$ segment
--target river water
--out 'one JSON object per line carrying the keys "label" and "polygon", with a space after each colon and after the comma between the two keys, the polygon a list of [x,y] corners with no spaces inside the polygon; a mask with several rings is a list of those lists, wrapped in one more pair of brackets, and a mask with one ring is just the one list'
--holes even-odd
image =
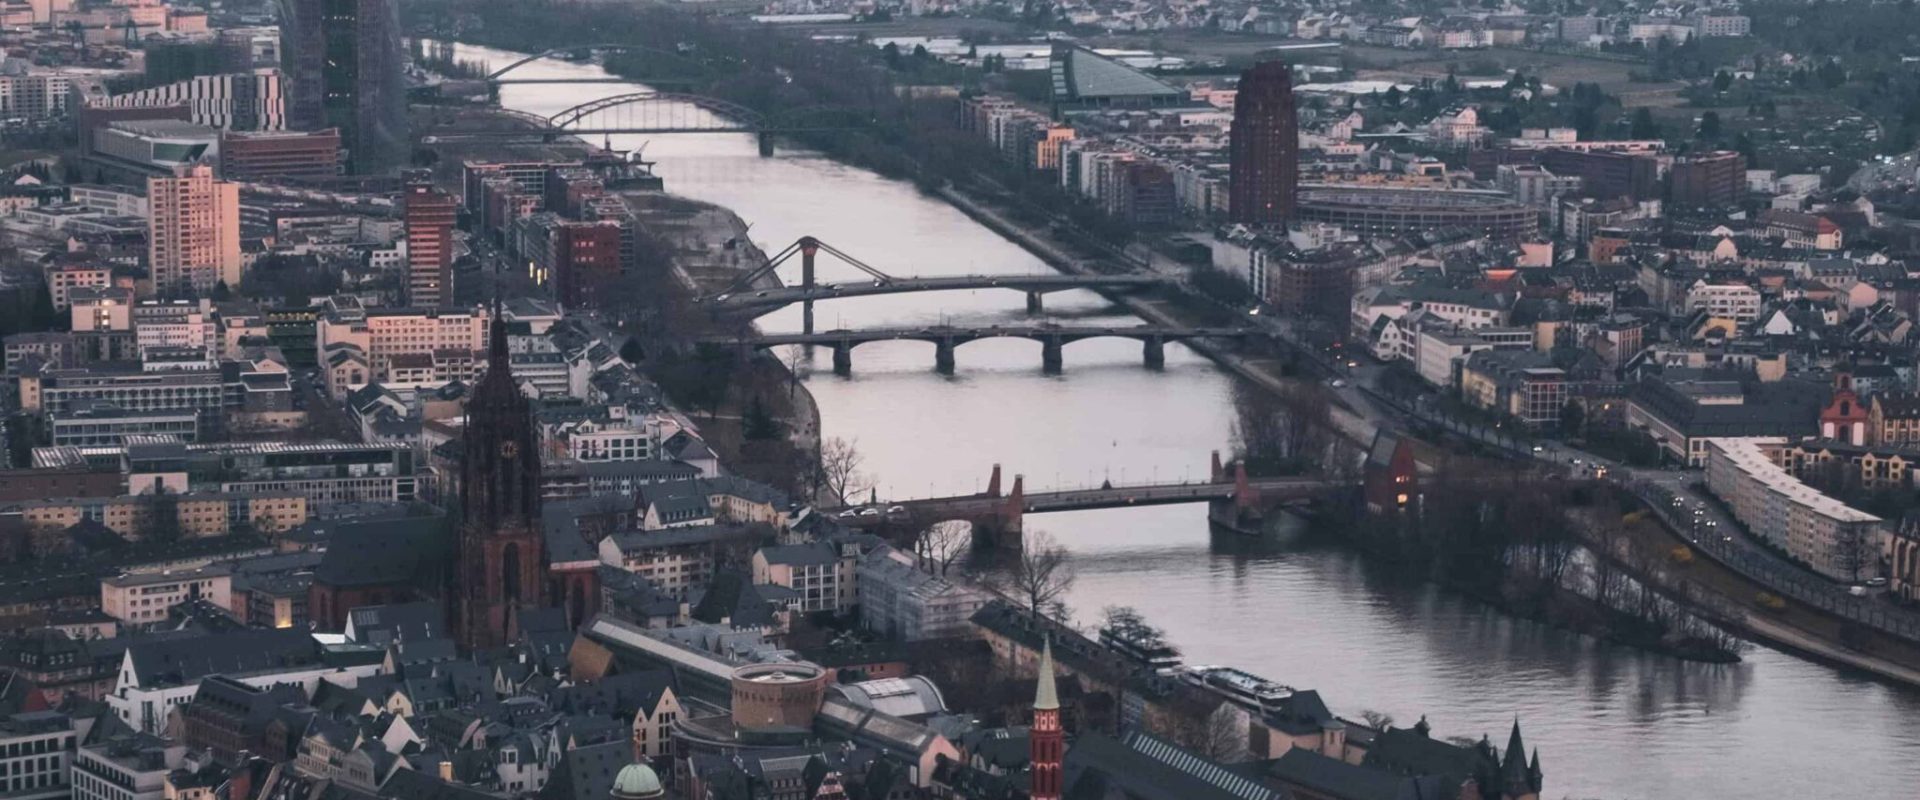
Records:
{"label": "river water", "polygon": [[[1505,616],[1443,592],[1382,577],[1342,549],[1286,542],[1256,548],[1210,536],[1203,506],[1189,505],[1029,516],[1028,528],[1046,530],[1073,552],[1079,577],[1069,599],[1080,623],[1090,626],[1107,604],[1131,604],[1166,631],[1191,663],[1229,664],[1299,688],[1318,689],[1338,714],[1380,710],[1408,726],[1424,713],[1440,736],[1493,736],[1498,745],[1517,716],[1530,746],[1540,748],[1548,798],[1920,797],[1920,696],[1759,647],[1734,666],[1695,665],[1610,646]],[[1043,376],[1037,342],[982,341],[959,347],[954,377],[935,374],[930,344],[878,342],[854,350],[852,378],[834,377],[822,349],[806,379],[822,410],[824,434],[856,441],[884,499],[979,491],[994,463],[1026,476],[1028,488],[1203,477],[1211,450],[1228,448],[1231,418],[1228,377],[1188,350],[1169,345],[1164,372],[1145,371],[1137,342],[1112,338],[1069,345],[1062,376]],[[672,192],[729,207],[752,225],[751,236],[768,253],[810,234],[895,276],[1043,272],[1044,263],[913,186],[791,150],[763,159],[745,134],[614,136],[616,148],[644,147]],[[1027,321],[1020,293],[986,290],[853,299],[820,304],[818,327]],[[545,114],[639,86],[573,84],[505,86],[501,99],[508,108]],[[1047,313],[1068,324],[1137,323],[1089,292],[1049,295]],[[545,61],[523,67],[527,75],[600,76],[593,65]],[[854,280],[864,276],[821,255],[821,281]],[[761,319],[770,332],[799,329],[797,308]],[[464,46],[459,55],[505,65],[514,54]]]}

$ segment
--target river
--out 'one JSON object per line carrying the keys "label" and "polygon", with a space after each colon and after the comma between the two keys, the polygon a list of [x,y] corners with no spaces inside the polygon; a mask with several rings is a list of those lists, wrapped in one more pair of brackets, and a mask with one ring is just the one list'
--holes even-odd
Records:
{"label": "river", "polygon": [[[1913,797],[1920,782],[1920,696],[1760,647],[1734,666],[1695,665],[1602,644],[1499,614],[1446,593],[1383,578],[1346,550],[1285,542],[1255,549],[1210,537],[1201,505],[1029,516],[1028,528],[1046,530],[1072,551],[1079,576],[1069,601],[1080,623],[1091,624],[1110,603],[1136,606],[1195,662],[1235,665],[1298,688],[1316,689],[1343,716],[1376,709],[1409,726],[1424,713],[1439,736],[1490,736],[1501,746],[1516,715],[1542,760],[1548,798]],[[1069,345],[1062,376],[1043,376],[1037,342],[989,340],[959,347],[954,377],[935,374],[930,344],[877,342],[854,350],[852,378],[834,377],[822,350],[806,379],[822,410],[824,434],[854,440],[885,499],[980,490],[994,463],[1026,476],[1028,488],[1204,476],[1210,451],[1229,447],[1231,421],[1230,378],[1190,351],[1169,345],[1164,372],[1143,369],[1139,343],[1111,338]],[[751,236],[768,253],[810,234],[896,276],[1039,272],[1048,269],[1028,253],[908,184],[789,149],[763,159],[745,134],[613,137],[616,147],[644,147],[671,192],[730,207],[753,226]],[[819,327],[1022,321],[1027,318],[1020,293],[988,290],[842,300],[818,306]],[[573,84],[504,86],[501,99],[508,108],[544,114],[639,86]],[[1073,324],[1135,323],[1093,293],[1071,292],[1048,296],[1047,313]],[[546,61],[521,68],[529,75],[600,76],[597,66]],[[864,276],[821,255],[821,281],[854,280]],[[797,308],[761,319],[770,332],[799,328]],[[505,65],[514,54],[464,46],[459,55]]]}

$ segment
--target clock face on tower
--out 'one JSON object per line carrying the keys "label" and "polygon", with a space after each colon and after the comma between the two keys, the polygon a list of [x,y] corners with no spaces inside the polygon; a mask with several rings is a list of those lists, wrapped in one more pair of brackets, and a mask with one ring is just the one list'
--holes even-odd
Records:
{"label": "clock face on tower", "polygon": [[503,458],[510,459],[515,458],[518,452],[518,447],[516,442],[512,441],[508,441],[501,444],[500,449],[500,453]]}

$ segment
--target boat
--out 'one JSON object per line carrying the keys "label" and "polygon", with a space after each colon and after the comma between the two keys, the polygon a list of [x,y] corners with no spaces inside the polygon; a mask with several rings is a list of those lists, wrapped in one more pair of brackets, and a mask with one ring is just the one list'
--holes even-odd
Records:
{"label": "boat", "polygon": [[1263,709],[1275,706],[1291,697],[1293,690],[1289,687],[1234,668],[1215,666],[1190,666],[1184,674],[1188,681],[1257,709]]}

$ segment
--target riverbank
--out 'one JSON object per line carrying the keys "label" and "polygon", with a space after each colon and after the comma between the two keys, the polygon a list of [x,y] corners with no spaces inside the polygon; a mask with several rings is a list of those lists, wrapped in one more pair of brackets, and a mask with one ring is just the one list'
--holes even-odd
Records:
{"label": "riverbank", "polygon": [[[760,353],[730,368],[702,353],[682,353],[682,341],[697,334],[720,332],[721,325],[696,308],[695,299],[721,291],[768,261],[766,254],[749,239],[751,225],[730,209],[661,191],[628,190],[621,193],[648,245],[664,251],[658,265],[671,275],[662,297],[654,299],[662,318],[651,328],[650,345],[668,378],[661,381],[701,429],[703,437],[719,459],[743,475],[800,496],[819,467],[821,419],[817,400],[790,366],[771,353]],[[765,274],[754,286],[778,286],[778,278]],[[718,358],[731,361],[733,354],[718,354]]]}

